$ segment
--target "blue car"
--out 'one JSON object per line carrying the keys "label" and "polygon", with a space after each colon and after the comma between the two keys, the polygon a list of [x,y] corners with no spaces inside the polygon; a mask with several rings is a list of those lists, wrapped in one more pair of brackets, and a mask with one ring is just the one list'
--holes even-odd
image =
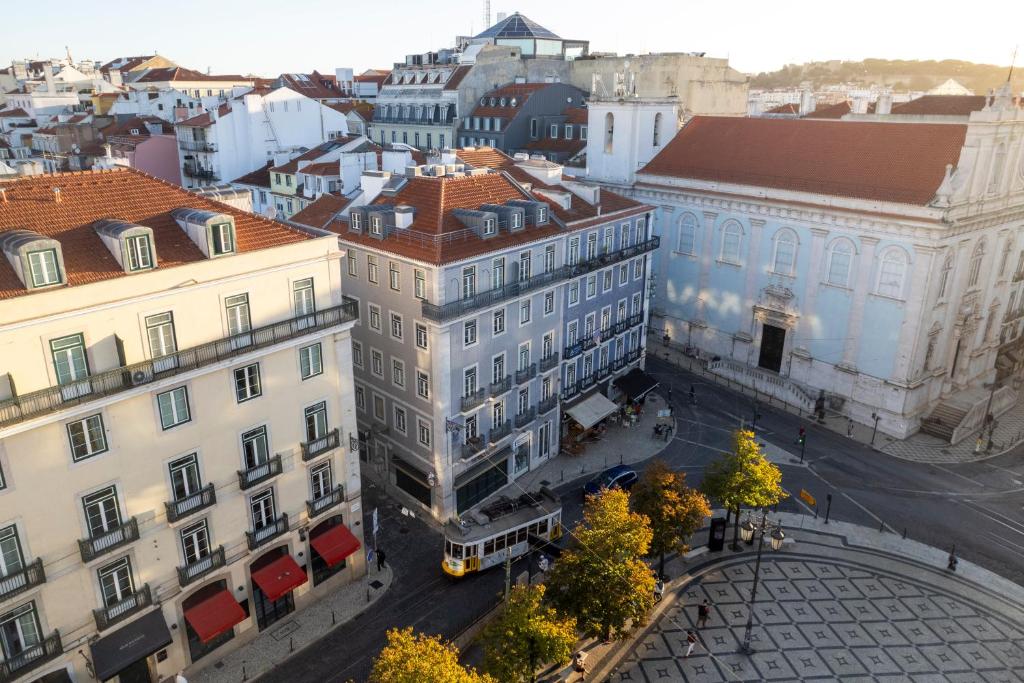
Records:
{"label": "blue car", "polygon": [[638,473],[630,467],[623,465],[618,465],[602,472],[584,485],[583,492],[584,497],[598,493],[603,489],[619,489],[628,491],[638,480]]}

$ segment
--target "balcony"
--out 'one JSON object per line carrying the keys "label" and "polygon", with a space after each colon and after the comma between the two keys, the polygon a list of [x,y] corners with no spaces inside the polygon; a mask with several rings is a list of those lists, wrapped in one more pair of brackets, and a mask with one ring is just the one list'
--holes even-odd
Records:
{"label": "balcony", "polygon": [[492,397],[496,397],[509,391],[512,385],[512,379],[511,375],[506,375],[505,377],[497,382],[494,382],[489,385],[489,392]]}
{"label": "balcony", "polygon": [[542,400],[538,403],[537,410],[538,415],[543,415],[549,412],[558,405],[558,396],[554,394]]}
{"label": "balcony", "polygon": [[488,392],[482,388],[478,390],[462,397],[461,400],[461,411],[465,412],[469,411],[482,404],[486,398]]}
{"label": "balcony", "polygon": [[0,663],[0,683],[6,683],[15,679],[51,660],[55,659],[63,653],[63,649],[59,632],[55,631],[36,645],[27,648],[18,654],[10,657]]}
{"label": "balcony", "polygon": [[186,163],[182,167],[182,171],[185,176],[197,179],[215,181],[220,179],[215,172],[211,169],[192,164]]}
{"label": "balcony", "polygon": [[178,582],[180,587],[184,587],[191,583],[200,579],[225,566],[226,562],[225,550],[223,546],[219,546],[208,555],[190,564],[176,568],[178,577]]}
{"label": "balcony", "polygon": [[192,140],[179,140],[178,143],[179,149],[189,152],[197,152],[214,153],[218,150],[216,144],[208,141]]}
{"label": "balcony", "polygon": [[307,515],[310,519],[321,514],[327,510],[340,504],[344,501],[344,493],[342,485],[337,485],[333,490],[318,499],[306,501],[307,511]]}
{"label": "balcony", "polygon": [[131,615],[153,604],[152,593],[148,584],[144,584],[141,588],[122,600],[108,607],[93,610],[93,615],[97,625],[97,630],[102,632]]}
{"label": "balcony", "polygon": [[282,513],[279,517],[268,525],[258,530],[245,532],[248,547],[251,552],[288,532],[289,526],[288,514]]}
{"label": "balcony", "polygon": [[461,446],[462,459],[470,459],[482,451],[483,451],[486,445],[486,441],[482,435],[478,435],[470,438]]}
{"label": "balcony", "polygon": [[512,430],[512,424],[510,420],[506,420],[506,421],[495,427],[491,431],[489,437],[489,443],[494,444],[510,434]]}
{"label": "balcony", "polygon": [[86,539],[82,539],[78,541],[82,561],[87,563],[96,558],[138,540],[139,534],[137,519],[133,517],[127,521],[107,532],[97,536]]}
{"label": "balcony", "polygon": [[309,461],[329,451],[339,447],[340,441],[340,431],[336,428],[323,436],[318,438],[301,444],[302,454],[303,461]]}
{"label": "balcony", "polygon": [[0,598],[5,599],[43,583],[46,581],[45,573],[41,557],[25,566],[21,570],[10,573],[0,578]]}
{"label": "balcony", "polygon": [[139,387],[172,376],[185,373],[267,347],[320,332],[358,319],[358,302],[347,298],[344,304],[334,307],[288,319],[247,332],[186,349],[160,358],[121,367],[92,376],[81,382],[66,386],[54,386],[19,396],[0,402],[0,428]]}
{"label": "balcony", "polygon": [[558,365],[560,356],[558,352],[554,352],[549,355],[541,359],[539,363],[539,371],[543,373],[548,371],[554,368]]}
{"label": "balcony", "polygon": [[565,347],[564,352],[564,358],[568,360],[577,356],[586,351],[596,347],[597,343],[594,339],[592,335],[589,335]]}
{"label": "balcony", "polygon": [[257,485],[279,474],[283,471],[282,466],[282,460],[280,454],[276,454],[263,463],[248,469],[238,471],[238,480],[240,489],[245,490]]}
{"label": "balcony", "polygon": [[527,367],[516,371],[515,376],[516,384],[521,384],[530,381],[536,376],[537,368],[536,363],[532,363]]}
{"label": "balcony", "polygon": [[169,523],[176,522],[194,513],[216,504],[216,497],[214,484],[210,483],[195,493],[179,500],[164,502],[167,519]]}
{"label": "balcony", "polygon": [[521,428],[532,422],[536,417],[536,407],[531,407],[525,412],[515,415],[515,424],[516,428]]}

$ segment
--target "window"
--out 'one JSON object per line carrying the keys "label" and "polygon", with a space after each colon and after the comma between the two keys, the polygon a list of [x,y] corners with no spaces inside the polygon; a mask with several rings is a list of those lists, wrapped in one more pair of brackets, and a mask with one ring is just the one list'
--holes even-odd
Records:
{"label": "window", "polygon": [[568,292],[568,301],[570,306],[577,304],[579,300],[579,282],[575,281],[569,285]]}
{"label": "window", "polygon": [[531,300],[528,299],[520,303],[520,308],[519,323],[522,325],[529,323],[531,318]]}
{"label": "window", "polygon": [[383,377],[383,356],[381,351],[375,349],[371,349],[371,372],[378,377]]}
{"label": "window", "polygon": [[85,351],[83,334],[76,334],[50,341],[51,353],[58,384],[65,385],[88,377],[88,365]]}
{"label": "window", "polygon": [[234,377],[236,396],[236,400],[240,403],[251,399],[261,395],[260,369],[258,362],[244,367],[234,370]]}
{"label": "window", "polygon": [[832,243],[830,248],[826,283],[841,287],[849,287],[852,270],[854,250],[852,243],[845,239],[838,239]]}
{"label": "window", "polygon": [[645,259],[641,257],[633,260],[633,276],[634,280],[640,279],[643,274],[643,266]]}
{"label": "window", "polygon": [[596,314],[590,313],[584,318],[584,337],[587,339],[593,339],[594,334],[596,327]]}
{"label": "window", "polygon": [[596,275],[593,274],[588,276],[586,283],[586,298],[589,300],[597,295],[597,282]]}
{"label": "window", "polygon": [[373,284],[378,284],[379,280],[378,269],[378,261],[376,256],[371,255],[367,255],[367,263],[368,281]]}
{"label": "window", "polygon": [[314,286],[312,278],[304,278],[293,283],[293,302],[294,312],[297,317],[310,315],[315,312],[315,307]]}
{"label": "window", "polygon": [[[320,342],[299,349],[300,372],[301,378],[304,380],[323,373],[322,358],[322,351]],[[358,366],[362,366],[361,346],[359,352],[359,361]],[[356,346],[353,342],[353,356],[354,362],[356,355]]]}
{"label": "window", "polygon": [[602,273],[603,277],[602,292],[607,292],[611,290],[614,284],[614,280],[613,269],[609,268]]}
{"label": "window", "polygon": [[587,140],[587,126],[580,125],[580,140],[584,140],[583,141]]}
{"label": "window", "polygon": [[640,293],[636,293],[632,296],[631,303],[631,315],[635,315],[641,312],[641,297]]}
{"label": "window", "polygon": [[475,320],[464,322],[464,346],[471,346],[477,342],[477,324]]}
{"label": "window", "polygon": [[266,463],[269,459],[269,446],[266,427],[262,426],[245,432],[241,436],[241,442],[243,458],[243,464],[245,469],[252,469]]}
{"label": "window", "polygon": [[611,154],[613,150],[614,132],[614,115],[610,112],[605,115],[605,129],[604,152],[607,154]]}
{"label": "window", "polygon": [[517,211],[512,213],[510,217],[511,221],[511,228],[514,230],[520,228],[522,225],[523,215]]}
{"label": "window", "polygon": [[677,250],[682,253],[691,255],[695,254],[695,250],[697,223],[697,218],[692,214],[686,213],[681,216]]}
{"label": "window", "polygon": [[332,487],[332,473],[330,459],[313,467],[310,471],[311,496],[312,500],[317,501],[331,494]]}
{"label": "window", "polygon": [[415,343],[418,348],[425,350],[428,348],[428,336],[427,327],[421,323],[415,323],[414,327],[415,331]]}
{"label": "window", "polygon": [[625,248],[631,245],[631,224],[627,222],[620,227],[620,248]]}
{"label": "window", "polygon": [[504,258],[495,258],[492,262],[492,289],[501,289],[504,285],[504,272],[505,262]]}
{"label": "window", "polygon": [[493,312],[492,335],[496,336],[502,334],[505,330],[505,309],[503,308]]}
{"label": "window", "polygon": [[366,407],[365,400],[365,390],[360,386],[355,386],[355,399],[357,407],[360,411],[365,411]]}
{"label": "window", "polygon": [[429,376],[424,371],[417,370],[416,375],[417,395],[422,398],[429,399]]}
{"label": "window", "polygon": [[187,387],[178,387],[171,390],[157,394],[157,401],[162,429],[166,430],[189,421],[190,415]]}
{"label": "window", "polygon": [[128,270],[133,272],[152,268],[152,254],[149,235],[138,235],[126,239],[125,250],[127,258]]}
{"label": "window", "polygon": [[740,261],[740,253],[743,233],[742,228],[738,222],[730,220],[723,227],[720,260],[727,263],[739,265]]}
{"label": "window", "polygon": [[576,364],[571,364],[566,366],[566,387],[571,388],[576,384]]}
{"label": "window", "polygon": [[421,269],[414,269],[414,297],[421,299],[426,299],[425,286],[425,272]]}
{"label": "window", "polygon": [[483,235],[487,236],[492,235],[496,233],[496,221],[492,218],[485,218],[483,222]]}
{"label": "window", "polygon": [[3,659],[12,662],[11,669],[16,677],[17,669],[13,666],[13,662],[32,662],[42,651],[40,646],[43,640],[34,601],[30,601],[0,616],[0,648]]}
{"label": "window", "polygon": [[538,126],[538,119],[530,119],[530,136],[534,139],[538,138],[539,133]]}
{"label": "window", "polygon": [[624,264],[619,266],[619,274],[618,281],[620,286],[627,284],[629,279],[629,264]]}
{"label": "window", "polygon": [[504,365],[505,358],[503,353],[496,356],[492,359],[492,383],[498,383],[504,379],[505,375],[505,363]]}
{"label": "window", "polygon": [[907,263],[906,254],[900,248],[890,248],[883,254],[879,271],[877,291],[879,295],[895,298],[902,298],[903,294]]}
{"label": "window", "polygon": [[389,261],[389,285],[392,290],[396,291],[400,291],[400,271],[397,263],[393,261]]}
{"label": "window", "polygon": [[121,518],[115,487],[110,486],[84,497],[82,501],[90,538],[97,538],[108,533],[121,525]]}
{"label": "window", "polygon": [[544,272],[547,273],[553,271],[555,267],[555,245],[547,245],[545,249],[544,260]]}
{"label": "window", "polygon": [[199,492],[202,487],[197,454],[193,453],[170,462],[168,466],[173,501],[182,501]]}
{"label": "window", "polygon": [[504,400],[497,400],[492,406],[491,424],[493,428],[499,428],[504,422]]}
{"label": "window", "polygon": [[462,298],[469,298],[475,295],[476,281],[475,266],[464,267],[462,273]]}
{"label": "window", "polygon": [[976,246],[973,252],[969,266],[968,284],[968,288],[976,288],[978,285],[981,268],[985,253],[985,244],[983,239]]}
{"label": "window", "polygon": [[350,212],[350,227],[352,231],[357,232],[361,231],[362,228],[363,216],[360,212]]}
{"label": "window", "polygon": [[212,252],[214,256],[222,255],[234,252],[233,233],[232,226],[229,222],[211,226],[211,232]]}
{"label": "window", "polygon": [[304,418],[306,441],[313,441],[325,436],[328,431],[328,426],[326,402],[321,401],[304,409]]}
{"label": "window", "polygon": [[470,415],[465,420],[465,439],[467,444],[479,436],[479,421],[477,415]]}
{"label": "window", "polygon": [[548,358],[552,355],[553,349],[553,332],[547,332],[542,339],[542,358]]}
{"label": "window", "polygon": [[464,377],[463,396],[467,397],[471,396],[477,392],[478,386],[477,370],[475,366],[464,370]]}
{"label": "window", "polygon": [[775,249],[773,261],[773,271],[777,274],[789,276],[793,275],[795,270],[797,250],[797,242],[795,234],[789,230],[780,230],[775,237]]}
{"label": "window", "polygon": [[528,369],[530,362],[530,343],[527,342],[520,345],[518,349],[517,364],[517,371],[524,371]]}
{"label": "window", "polygon": [[68,424],[67,429],[73,461],[77,462],[95,456],[108,450],[103,422],[101,414],[96,414]]}
{"label": "window", "polygon": [[939,283],[938,300],[941,301],[946,298],[953,268],[953,253],[947,253],[943,263],[942,269],[940,275]]}
{"label": "window", "polygon": [[276,509],[273,489],[269,488],[253,496],[250,500],[250,510],[253,530],[258,531],[274,524],[276,517]]}
{"label": "window", "polygon": [[426,447],[431,447],[431,432],[430,425],[423,420],[418,418],[417,421],[417,434],[419,443]]}
{"label": "window", "polygon": [[653,122],[652,145],[657,148],[660,144],[660,131],[662,120],[662,115],[660,112],[655,114]]}
{"label": "window", "polygon": [[[16,526],[11,525],[0,529],[0,577],[8,577],[24,569],[24,558]],[[4,586],[0,591],[6,592],[15,588],[17,584]]]}
{"label": "window", "polygon": [[587,236],[586,257],[588,261],[593,260],[597,254],[597,232],[592,232]]}
{"label": "window", "polygon": [[407,434],[407,414],[404,408],[396,405],[393,408],[393,421],[395,429],[402,434]]}
{"label": "window", "polygon": [[404,362],[397,359],[392,359],[392,380],[393,384],[400,388],[404,389],[405,383]]}
{"label": "window", "polygon": [[380,307],[375,304],[368,304],[369,318],[369,324],[372,329],[378,332],[381,332],[381,312]]}
{"label": "window", "polygon": [[176,358],[163,358],[175,353],[176,347],[173,319],[173,315],[169,312],[145,317],[145,322],[151,355],[154,360],[154,372],[160,372],[177,366]]}
{"label": "window", "polygon": [[549,137],[552,139],[558,139],[559,135],[559,128],[558,124],[551,124],[549,128]]}
{"label": "window", "polygon": [[518,406],[517,415],[524,415],[529,409],[529,392],[528,388],[525,388],[518,391]]}
{"label": "window", "polygon": [[578,320],[572,320],[567,325],[567,330],[566,339],[568,346],[576,343],[578,336]]}
{"label": "window", "polygon": [[[225,298],[225,304],[228,332],[229,336],[241,335],[251,330],[251,322],[248,294],[240,294]],[[235,341],[244,345],[252,342],[251,338],[247,336]]]}
{"label": "window", "polygon": [[401,315],[393,312],[390,314],[391,324],[391,336],[398,341],[403,341],[403,320]]}
{"label": "window", "polygon": [[614,227],[607,227],[604,231],[602,249],[602,253],[608,254],[614,250]]}
{"label": "window", "polygon": [[570,265],[579,262],[580,244],[579,237],[572,237],[569,242],[567,260]]}
{"label": "window", "polygon": [[204,519],[185,527],[180,530],[180,536],[184,560],[186,565],[191,565],[208,556],[210,552],[210,542],[207,521]]}
{"label": "window", "polygon": [[554,311],[554,291],[550,291],[545,293],[544,298],[544,315],[551,315]]}
{"label": "window", "polygon": [[564,138],[567,140],[571,140],[573,136],[573,126],[570,124],[565,124],[564,129]]}
{"label": "window", "polygon": [[28,254],[31,277],[33,287],[42,287],[60,283],[61,277],[57,259],[56,249],[49,249],[32,252]]}

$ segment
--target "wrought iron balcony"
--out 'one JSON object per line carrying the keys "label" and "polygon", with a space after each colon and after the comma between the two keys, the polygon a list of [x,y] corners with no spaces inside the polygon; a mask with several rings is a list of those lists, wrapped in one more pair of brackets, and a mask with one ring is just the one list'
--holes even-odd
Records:
{"label": "wrought iron balcony", "polygon": [[626,364],[626,357],[621,357],[612,361],[611,366],[613,372],[622,369]]}
{"label": "wrought iron balcony", "polygon": [[0,428],[125,391],[176,375],[217,363],[266,347],[323,331],[358,319],[358,302],[347,298],[343,304],[317,312],[287,319],[243,333],[182,350],[163,357],[117,368],[95,375],[71,385],[55,386],[0,401]]}
{"label": "wrought iron balcony", "polygon": [[561,391],[561,400],[568,400],[575,396],[579,393],[580,389],[579,383],[578,381],[571,384],[564,386]]}
{"label": "wrought iron balcony", "polygon": [[8,658],[0,664],[0,683],[6,683],[15,679],[51,660],[55,659],[63,653],[63,649],[59,632],[55,631],[37,644],[27,648],[18,654]]}
{"label": "wrought iron balcony", "polygon": [[461,450],[463,459],[468,459],[483,451],[486,445],[486,440],[483,435],[478,435],[469,439],[463,444]]}
{"label": "wrought iron balcony", "polygon": [[192,140],[179,140],[178,143],[179,149],[184,151],[213,153],[217,151],[216,143],[206,141]]}
{"label": "wrought iron balcony", "polygon": [[93,610],[93,615],[97,626],[97,630],[102,632],[131,615],[153,604],[151,588],[145,583],[141,588],[115,604],[102,608]]}
{"label": "wrought iron balcony", "polygon": [[512,380],[511,375],[506,375],[505,377],[497,382],[491,383],[489,387],[490,396],[494,397],[498,396],[510,390],[512,385]]}
{"label": "wrought iron balcony", "polygon": [[638,360],[641,356],[642,349],[638,348],[631,351],[626,354],[626,362],[629,363]]}
{"label": "wrought iron balcony", "polygon": [[602,380],[611,374],[612,369],[610,363],[608,363],[599,367],[596,372],[596,377],[598,381]]}
{"label": "wrought iron balcony", "polygon": [[546,372],[558,366],[560,354],[557,352],[552,352],[551,354],[541,359],[539,363],[539,372]]}
{"label": "wrought iron balcony", "polygon": [[536,417],[536,407],[531,407],[526,412],[517,414],[515,417],[515,424],[516,428],[521,428],[533,421]]}
{"label": "wrought iron balcony", "polygon": [[245,532],[249,550],[254,550],[271,541],[276,538],[281,536],[288,532],[289,528],[289,522],[287,513],[282,513],[278,518],[266,526],[258,530]]}
{"label": "wrought iron balcony", "polygon": [[210,483],[195,493],[179,500],[164,502],[168,522],[173,523],[199,511],[216,504],[216,497],[214,484]]}
{"label": "wrought iron balcony", "polygon": [[308,461],[338,447],[340,443],[340,431],[336,428],[319,438],[301,444],[302,452],[302,460]]}
{"label": "wrought iron balcony", "polygon": [[263,463],[248,469],[238,471],[239,488],[245,490],[261,483],[283,472],[281,454],[276,454]]}
{"label": "wrought iron balcony", "polygon": [[43,583],[46,581],[45,573],[41,557],[18,570],[0,577],[0,598],[5,599]]}
{"label": "wrought iron balcony", "polygon": [[82,539],[78,541],[82,562],[89,562],[98,557],[129,544],[139,538],[137,519],[133,517],[109,531],[87,539]]}
{"label": "wrought iron balcony", "polygon": [[312,500],[306,500],[307,512],[307,516],[310,518],[317,516],[327,510],[340,504],[344,501],[344,495],[343,486],[339,484],[333,489],[322,497]]}
{"label": "wrought iron balcony", "polygon": [[511,433],[512,429],[512,424],[510,420],[507,420],[495,427],[493,427],[489,435],[489,442],[492,444],[496,443]]}
{"label": "wrought iron balcony", "polygon": [[197,560],[194,562],[177,568],[178,580],[179,586],[184,587],[190,583],[196,581],[225,566],[226,562],[225,550],[223,546],[219,546],[206,556]]}
{"label": "wrought iron balcony", "polygon": [[558,404],[558,397],[556,393],[542,400],[538,403],[537,409],[538,415],[543,415],[555,408]]}
{"label": "wrought iron balcony", "polygon": [[466,412],[482,404],[486,398],[488,392],[482,388],[461,398],[461,411]]}
{"label": "wrought iron balcony", "polygon": [[597,343],[592,335],[588,335],[571,344],[566,346],[564,350],[564,356],[566,360],[576,357],[585,351],[596,347]]}
{"label": "wrought iron balcony", "polygon": [[188,177],[204,180],[219,180],[219,178],[215,172],[211,169],[198,166],[193,164],[185,163],[182,167],[183,174]]}
{"label": "wrought iron balcony", "polygon": [[516,371],[515,376],[515,380],[517,384],[521,384],[533,379],[536,375],[536,363],[532,363],[527,367]]}

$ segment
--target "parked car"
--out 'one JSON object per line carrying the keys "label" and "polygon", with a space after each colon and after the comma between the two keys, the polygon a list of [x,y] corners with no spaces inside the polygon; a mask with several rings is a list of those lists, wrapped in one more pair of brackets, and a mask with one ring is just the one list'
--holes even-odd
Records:
{"label": "parked car", "polygon": [[630,467],[623,465],[618,465],[602,472],[584,485],[583,492],[584,497],[598,493],[603,489],[619,489],[628,491],[638,480],[638,473]]}

